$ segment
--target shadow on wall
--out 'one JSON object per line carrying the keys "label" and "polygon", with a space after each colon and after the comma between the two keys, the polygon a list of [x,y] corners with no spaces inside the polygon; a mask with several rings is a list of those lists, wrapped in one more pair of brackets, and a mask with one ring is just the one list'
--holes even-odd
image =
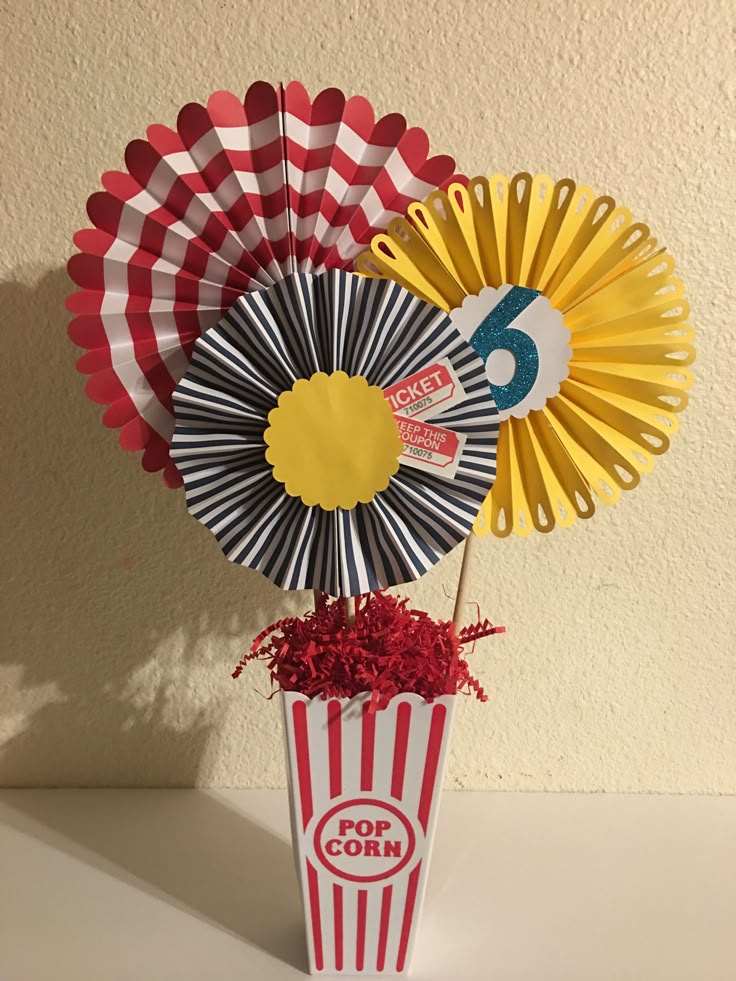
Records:
{"label": "shadow on wall", "polygon": [[[0,786],[141,786],[194,786],[207,751],[217,751],[218,721],[245,693],[229,679],[235,656],[258,631],[289,609],[284,594],[256,573],[229,565],[208,533],[187,514],[182,493],[165,489],[159,476],[142,472],[138,454],[125,454],[99,420],[103,410],[88,401],[74,363],[79,353],[67,338],[64,298],[73,288],[64,270],[57,270],[31,288],[13,283],[0,286],[5,346],[3,478],[9,504],[3,512],[4,634],[0,665]],[[83,824],[61,804],[49,811],[45,795],[18,799],[15,806],[36,822],[38,839],[69,852],[302,968],[304,964],[301,916],[289,845],[213,796],[200,794],[181,809],[177,795],[166,796],[154,810],[148,834],[141,837],[125,808],[136,808],[113,794],[104,822]],[[243,888],[243,873],[233,876],[233,867],[248,871],[245,881],[277,882],[271,894]],[[305,596],[297,593],[292,602],[300,608]],[[268,712],[276,726],[279,713]]]}
{"label": "shadow on wall", "polygon": [[[4,482],[11,487],[4,514],[4,639],[0,665],[0,786],[70,786],[103,785],[193,786],[228,702],[245,694],[230,687],[233,656],[268,623],[290,610],[283,593],[257,574],[228,564],[208,532],[187,515],[182,492],[167,491],[159,476],[142,472],[139,454],[125,454],[117,445],[117,435],[101,426],[102,407],[95,407],[83,393],[84,378],[73,367],[79,352],[67,338],[64,298],[73,289],[64,269],[48,274],[33,288],[13,283],[1,285],[4,338]],[[294,609],[303,607],[304,595],[294,595]]]}

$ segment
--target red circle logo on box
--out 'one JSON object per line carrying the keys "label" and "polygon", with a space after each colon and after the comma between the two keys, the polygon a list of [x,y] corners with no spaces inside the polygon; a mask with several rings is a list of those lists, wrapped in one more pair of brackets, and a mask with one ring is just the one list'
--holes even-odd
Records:
{"label": "red circle logo on box", "polygon": [[314,833],[315,856],[329,872],[341,878],[355,882],[374,882],[392,877],[406,867],[415,851],[416,835],[410,820],[395,806],[386,802],[365,798],[345,801],[333,807],[319,820]]}

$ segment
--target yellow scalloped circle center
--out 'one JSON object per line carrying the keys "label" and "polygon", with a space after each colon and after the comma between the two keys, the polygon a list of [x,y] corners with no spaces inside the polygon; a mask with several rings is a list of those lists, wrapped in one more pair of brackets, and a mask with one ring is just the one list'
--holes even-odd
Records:
{"label": "yellow scalloped circle center", "polygon": [[365,378],[339,371],[329,375],[319,372],[308,379],[301,379],[279,397],[278,406],[268,415],[269,427],[263,435],[267,446],[266,459],[273,467],[273,478],[283,484],[288,495],[299,498],[308,506],[319,506],[325,510],[352,509],[359,503],[369,503],[379,491],[386,489],[391,476],[398,470],[403,444],[390,407],[379,387],[369,385]]}

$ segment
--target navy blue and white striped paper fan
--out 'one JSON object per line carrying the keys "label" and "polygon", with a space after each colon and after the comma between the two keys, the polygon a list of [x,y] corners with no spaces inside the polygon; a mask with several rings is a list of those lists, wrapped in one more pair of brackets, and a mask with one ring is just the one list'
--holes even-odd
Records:
{"label": "navy blue and white striped paper fan", "polygon": [[[187,505],[191,513],[211,530],[229,560],[258,570],[281,587],[290,590],[316,588],[334,596],[356,595],[419,578],[468,534],[495,476],[498,419],[485,374],[485,366],[443,311],[421,300],[392,281],[364,278],[340,270],[319,275],[295,274],[268,289],[243,295],[220,322],[198,338],[189,370],[174,392],[176,426],[170,452],[184,481]],[[464,401],[431,418],[431,423],[467,437],[455,477],[451,479],[401,465],[385,490],[350,510],[308,507],[273,478],[263,434],[280,395],[314,373],[343,371],[384,389],[442,358],[450,362],[467,396]]]}

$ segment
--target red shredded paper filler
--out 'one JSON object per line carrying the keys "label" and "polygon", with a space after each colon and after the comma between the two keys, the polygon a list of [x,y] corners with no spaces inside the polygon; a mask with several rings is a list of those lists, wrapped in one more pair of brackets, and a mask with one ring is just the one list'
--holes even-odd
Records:
{"label": "red shredded paper filler", "polygon": [[309,697],[350,697],[366,691],[372,692],[370,711],[384,708],[393,696],[402,692],[414,692],[429,701],[446,694],[474,694],[481,701],[487,701],[487,696],[477,680],[471,674],[463,655],[465,646],[487,636],[504,632],[505,628],[483,620],[457,631],[451,622],[434,620],[425,612],[408,608],[408,600],[377,592],[357,599],[354,624],[346,625],[345,603],[322,596],[315,610],[300,617],[284,618],[268,627],[254,640],[250,651],[236,667],[232,677],[237,678],[249,662],[255,660],[267,662],[274,691],[297,691]]}

